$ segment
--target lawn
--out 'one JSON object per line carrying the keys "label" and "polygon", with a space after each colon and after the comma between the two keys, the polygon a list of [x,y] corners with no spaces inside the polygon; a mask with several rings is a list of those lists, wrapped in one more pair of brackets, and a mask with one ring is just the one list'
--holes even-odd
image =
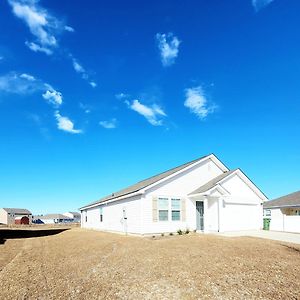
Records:
{"label": "lawn", "polygon": [[31,236],[27,234],[26,239],[18,235],[0,241],[0,299],[200,299],[300,299],[300,246],[255,238],[229,238],[220,236],[192,234],[181,236],[146,238],[127,236],[73,228],[72,229],[45,236]]}

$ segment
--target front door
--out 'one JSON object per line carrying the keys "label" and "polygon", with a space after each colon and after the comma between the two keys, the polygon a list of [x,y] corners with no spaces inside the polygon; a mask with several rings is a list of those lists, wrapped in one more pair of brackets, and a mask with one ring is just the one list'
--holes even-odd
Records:
{"label": "front door", "polygon": [[196,229],[199,230],[204,230],[204,206],[202,201],[196,201]]}

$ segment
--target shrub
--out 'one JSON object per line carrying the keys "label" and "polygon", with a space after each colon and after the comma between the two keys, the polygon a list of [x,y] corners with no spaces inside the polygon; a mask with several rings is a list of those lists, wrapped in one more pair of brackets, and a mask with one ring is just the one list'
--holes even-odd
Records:
{"label": "shrub", "polygon": [[164,237],[164,233],[161,233],[161,236]]}
{"label": "shrub", "polygon": [[191,231],[187,228],[185,231],[185,234],[189,234],[190,232]]}
{"label": "shrub", "polygon": [[174,236],[173,235],[172,231],[171,233],[169,233],[170,236]]}
{"label": "shrub", "polygon": [[177,230],[178,235],[182,235],[183,233],[181,229]]}
{"label": "shrub", "polygon": [[153,235],[152,238],[155,238],[155,235]]}

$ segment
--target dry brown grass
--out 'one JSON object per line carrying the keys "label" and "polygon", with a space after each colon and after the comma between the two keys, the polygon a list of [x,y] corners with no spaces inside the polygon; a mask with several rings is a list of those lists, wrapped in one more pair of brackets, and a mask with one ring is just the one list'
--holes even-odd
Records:
{"label": "dry brown grass", "polygon": [[0,299],[7,299],[300,299],[300,246],[253,238],[228,238],[210,235],[195,235],[167,237],[156,239],[125,236],[74,228],[56,235],[41,237],[18,239],[8,239],[0,248]]}

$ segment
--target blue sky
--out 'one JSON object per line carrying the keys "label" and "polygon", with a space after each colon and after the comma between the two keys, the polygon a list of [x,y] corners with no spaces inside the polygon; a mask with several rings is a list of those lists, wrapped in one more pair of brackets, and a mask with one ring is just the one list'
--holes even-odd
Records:
{"label": "blue sky", "polygon": [[299,1],[267,0],[207,0],[183,1],[175,0],[153,1],[68,1],[4,0],[0,5],[0,207],[27,207],[35,213],[60,212],[76,209],[107,194],[147,177],[196,158],[213,152],[230,168],[240,167],[271,199],[299,189],[300,143],[299,135],[300,123],[300,36]]}

